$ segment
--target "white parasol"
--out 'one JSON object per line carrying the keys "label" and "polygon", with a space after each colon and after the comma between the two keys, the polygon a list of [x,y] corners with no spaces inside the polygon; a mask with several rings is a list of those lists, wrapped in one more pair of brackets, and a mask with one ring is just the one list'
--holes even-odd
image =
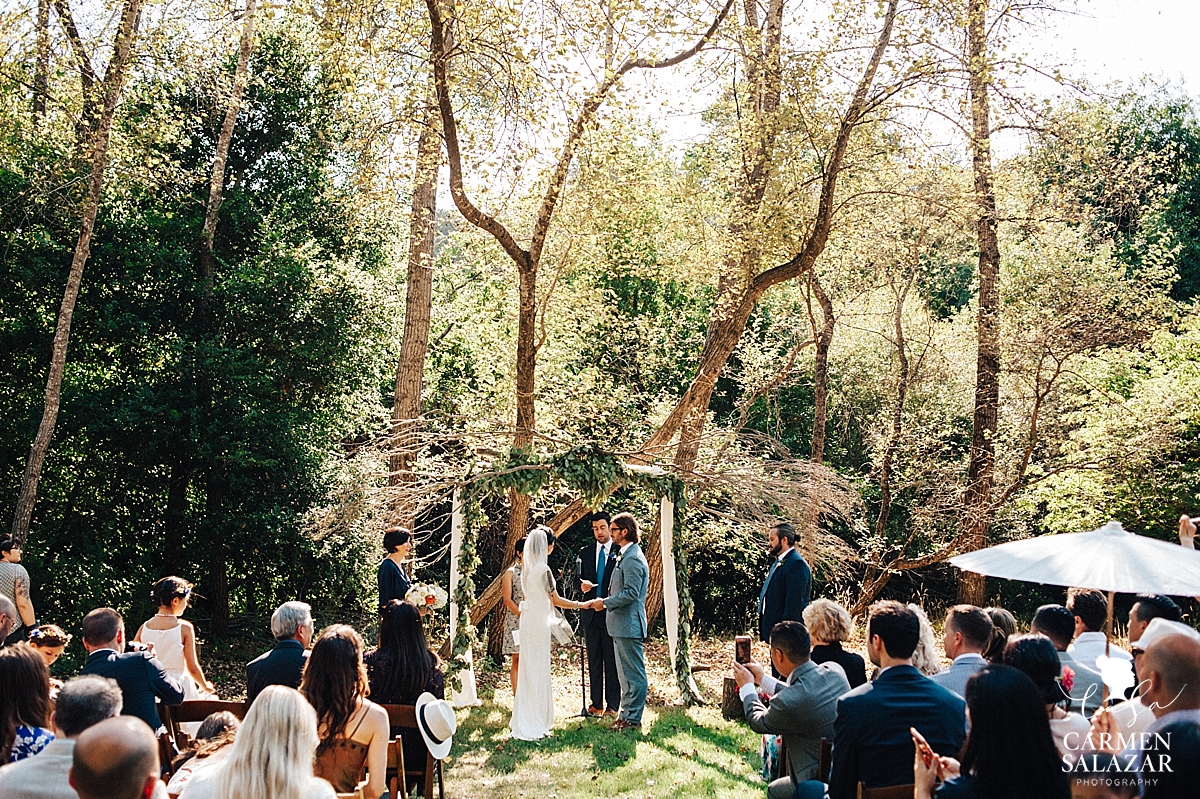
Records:
{"label": "white parasol", "polygon": [[1091,532],[1048,535],[1002,544],[951,558],[950,563],[964,570],[989,576],[1054,585],[1090,587],[1108,592],[1133,593],[1152,593],[1179,596],[1200,595],[1200,551],[1187,549],[1178,545],[1127,532],[1118,522],[1111,521],[1100,528]]}

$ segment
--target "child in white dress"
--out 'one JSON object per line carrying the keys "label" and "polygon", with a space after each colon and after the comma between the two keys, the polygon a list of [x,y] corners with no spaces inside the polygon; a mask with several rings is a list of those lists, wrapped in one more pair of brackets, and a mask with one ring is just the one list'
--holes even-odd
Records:
{"label": "child in white dress", "polygon": [[191,623],[180,618],[187,608],[192,588],[191,584],[181,578],[172,576],[160,579],[153,587],[151,597],[158,607],[158,613],[140,627],[134,640],[146,644],[153,644],[155,657],[162,663],[168,675],[178,681],[184,691],[184,701],[215,698],[215,688],[205,677],[198,659],[195,630]]}

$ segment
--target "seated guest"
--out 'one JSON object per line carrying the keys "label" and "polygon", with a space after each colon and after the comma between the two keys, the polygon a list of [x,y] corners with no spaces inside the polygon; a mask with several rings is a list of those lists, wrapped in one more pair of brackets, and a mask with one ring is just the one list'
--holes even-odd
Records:
{"label": "seated guest", "polygon": [[1066,765],[1073,765],[1086,748],[1086,741],[1090,725],[1082,715],[1070,712],[1062,706],[1070,703],[1069,696],[1063,692],[1060,682],[1061,666],[1057,651],[1048,637],[1038,634],[1031,634],[1010,639],[1004,651],[1004,664],[1018,669],[1032,680],[1044,700],[1052,734],[1060,757]]}
{"label": "seated guest", "polygon": [[168,706],[182,703],[184,694],[180,685],[167,675],[163,666],[150,652],[143,650],[125,652],[125,631],[123,619],[115,609],[101,608],[89,612],[82,622],[83,644],[89,655],[81,673],[113,678],[121,688],[123,697],[123,714],[140,718],[154,731],[163,726],[155,704],[156,697]]}
{"label": "seated guest", "polygon": [[43,660],[32,647],[22,642],[0,650],[0,763],[16,762],[41,752],[56,737],[50,728],[50,686],[49,675]]}
{"label": "seated guest", "polygon": [[[1077,662],[1068,650],[1075,628],[1074,615],[1062,605],[1049,604],[1039,607],[1031,624],[1031,633],[1040,633],[1049,638],[1056,648],[1063,670],[1064,679],[1069,683],[1070,709],[1088,716],[1098,708],[1103,696],[1103,682],[1100,673]],[[1068,668],[1071,676],[1067,678]]]}
{"label": "seated guest", "polygon": [[199,726],[194,744],[190,749],[180,754],[172,764],[173,773],[166,789],[170,795],[178,795],[195,774],[224,763],[230,753],[239,725],[238,718],[226,710],[209,715]]}
{"label": "seated guest", "polygon": [[[1107,600],[1104,593],[1094,589],[1072,588],[1068,590],[1067,607],[1074,617],[1074,629],[1075,641],[1067,648],[1076,662],[1094,670],[1098,670],[1097,658],[1105,654],[1107,637],[1104,631],[1107,618]],[[1132,654],[1111,643],[1107,646],[1109,656],[1123,659],[1132,662]]]}
{"label": "seated guest", "polygon": [[927,766],[918,746],[914,760],[915,799],[981,799],[985,797],[1019,797],[1023,799],[1069,799],[1068,781],[1053,741],[1041,694],[1029,678],[1017,669],[1002,665],[990,665],[971,677],[966,688],[966,698],[971,727],[962,750],[961,762],[949,757],[936,758]]}
{"label": "seated guest", "polygon": [[811,659],[816,665],[834,661],[841,667],[852,689],[866,682],[865,662],[861,656],[843,649],[842,642],[851,639],[854,625],[853,619],[845,608],[833,601],[824,598],[814,600],[803,611],[803,619],[812,639]]}
{"label": "seated guest", "polygon": [[941,660],[934,633],[931,623],[922,607],[910,602],[907,607],[912,610],[919,620],[921,628],[919,641],[911,659],[914,665],[923,676],[933,676],[942,670]]}
{"label": "seated guest", "polygon": [[[1115,754],[1115,748],[1123,743],[1129,744],[1120,754],[1124,761],[1134,761],[1134,767],[1140,769],[1143,753],[1140,746],[1153,742],[1155,734],[1176,722],[1200,723],[1200,636],[1172,633],[1158,637],[1147,645],[1140,661],[1142,676],[1142,700],[1150,709],[1156,719],[1141,736],[1120,736],[1111,712],[1107,708],[1097,712],[1092,719],[1090,741],[1097,749]],[[1159,767],[1157,757],[1152,766]]]}
{"label": "seated guest", "polygon": [[1128,774],[1124,773],[1116,757],[1110,754],[1090,754],[1068,774],[1072,799],[1134,799],[1140,795],[1140,781],[1136,774]]}
{"label": "seated guest", "polygon": [[69,772],[69,782],[81,799],[147,799],[158,792],[160,767],[157,742],[151,730],[135,718],[123,716],[101,721],[85,730],[78,737],[72,755],[72,765]]}
{"label": "seated guest", "polygon": [[[1114,728],[1128,739],[1133,735],[1144,733],[1154,721],[1154,716],[1144,696],[1137,696],[1109,707],[1107,711],[1111,718]],[[1200,633],[1182,622],[1168,621],[1161,617],[1152,619],[1132,646],[1135,668],[1140,672],[1143,668],[1141,664],[1145,648],[1158,639],[1167,635],[1181,634],[1200,641]],[[1136,689],[1143,689],[1145,685],[1138,685]]]}
{"label": "seated guest", "polygon": [[950,666],[930,678],[935,682],[960,696],[964,696],[967,680],[988,664],[981,653],[992,639],[995,628],[987,614],[978,607],[964,604],[951,607],[947,613],[944,625],[944,652],[952,662]]}
{"label": "seated guest", "polygon": [[[78,795],[68,782],[76,740],[83,731],[104,720],[119,715],[122,705],[120,688],[113,680],[95,676],[80,676],[67,681],[60,690],[52,719],[55,737],[39,754],[0,769],[0,795],[8,799],[78,799]],[[161,782],[156,782],[154,799],[166,799],[167,793]]]}
{"label": "seated guest", "polygon": [[270,625],[271,631],[277,642],[273,649],[247,664],[247,702],[252,703],[261,691],[270,685],[283,685],[293,688],[299,688],[302,671],[308,655],[307,649],[311,642],[313,634],[313,623],[310,606],[304,602],[292,601],[280,605],[272,615]]}
{"label": "seated guest", "polygon": [[[769,799],[822,798],[826,790],[819,772],[820,740],[832,737],[838,697],[850,689],[842,670],[816,664],[810,660],[810,637],[803,624],[795,621],[782,621],[773,626],[770,643],[772,664],[777,672],[788,676],[782,682],[766,674],[758,663],[732,664],[747,722],[754,731],[762,734],[783,736],[789,760],[789,776],[774,780],[768,788]],[[755,682],[772,698],[765,707],[755,688]]]}
{"label": "seated guest", "polygon": [[1004,649],[1007,639],[1017,634],[1017,622],[1012,613],[1003,608],[995,607],[988,607],[985,611],[996,628],[992,639],[983,653],[984,658],[991,663],[1002,663]]}
{"label": "seated guest", "polygon": [[362,642],[357,632],[347,625],[332,625],[324,630],[317,639],[304,671],[300,690],[316,711],[320,741],[316,751],[315,774],[329,781],[339,793],[354,792],[365,762],[369,780],[363,791],[364,799],[377,799],[384,793],[389,725],[386,710],[368,700],[369,686],[363,661]]}
{"label": "seated guest", "polygon": [[909,784],[912,779],[912,742],[909,727],[919,729],[937,754],[951,755],[957,752],[964,738],[966,721],[963,699],[925,677],[912,665],[912,657],[921,635],[920,620],[911,607],[894,601],[880,601],[871,606],[867,632],[868,653],[871,661],[882,669],[877,679],[850,691],[839,699],[835,725],[832,774],[828,794],[831,799],[855,799],[860,781],[870,788]]}
{"label": "seated guest", "polygon": [[1147,762],[1152,760],[1163,768],[1156,767],[1151,773],[1149,766],[1144,767],[1144,784],[1143,799],[1179,799],[1196,796],[1200,785],[1200,722],[1195,721],[1179,720],[1162,727],[1150,741],[1144,755]]}
{"label": "seated guest", "polygon": [[[439,699],[445,699],[445,681],[437,656],[429,647],[418,609],[407,601],[392,600],[382,609],[378,648],[364,656],[372,701],[382,704],[415,705],[418,698],[426,691]],[[405,762],[419,768],[426,760],[426,748],[420,737],[410,730],[404,734]],[[399,728],[390,731],[392,737],[403,732]]]}
{"label": "seated guest", "polygon": [[1149,595],[1143,594],[1136,597],[1134,605],[1130,609],[1128,620],[1128,638],[1131,646],[1136,643],[1151,621],[1157,617],[1172,622],[1180,622],[1182,618],[1182,608],[1168,597],[1163,595]]}
{"label": "seated guest", "polygon": [[335,799],[336,795],[330,784],[313,773],[314,753],[319,742],[316,715],[310,704],[294,689],[275,685],[265,688],[247,712],[226,762],[220,766],[195,774],[180,795],[180,799],[258,799],[284,797],[291,799]]}
{"label": "seated guest", "polygon": [[0,648],[5,647],[5,641],[12,632],[15,627],[19,626],[17,619],[17,609],[14,603],[1,593],[0,596]]}

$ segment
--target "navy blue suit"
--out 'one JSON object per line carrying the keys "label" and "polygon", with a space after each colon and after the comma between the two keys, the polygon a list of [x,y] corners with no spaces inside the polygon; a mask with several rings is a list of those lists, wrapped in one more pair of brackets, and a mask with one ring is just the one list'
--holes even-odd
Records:
{"label": "navy blue suit", "polygon": [[[607,631],[605,611],[582,609],[580,623],[585,637],[590,687],[590,702],[592,707],[617,711],[620,703],[620,688],[613,640]],[[578,561],[581,580],[597,583],[597,544],[593,540],[579,551]],[[612,541],[607,545],[609,553],[606,563],[602,584],[583,594],[583,601],[607,597],[615,567],[614,553],[620,548]]]}
{"label": "navy blue suit", "polygon": [[913,783],[914,746],[909,728],[915,727],[939,755],[957,756],[966,734],[965,705],[963,699],[924,676],[912,665],[890,667],[875,680],[850,691],[839,699],[834,731],[833,763],[828,795],[830,799],[855,799],[859,781],[871,788]]}
{"label": "navy blue suit", "polygon": [[811,600],[812,586],[811,571],[807,563],[793,547],[784,557],[770,575],[765,585],[765,594],[760,610],[760,640],[768,643],[775,624],[785,620],[803,621],[802,616],[803,610]]}
{"label": "navy blue suit", "polygon": [[247,703],[252,703],[261,691],[271,685],[281,685],[293,688],[299,688],[303,669],[309,653],[299,641],[292,639],[278,641],[273,649],[247,664]]}
{"label": "navy blue suit", "polygon": [[156,708],[155,697],[159,698],[166,705],[179,705],[184,700],[184,692],[175,680],[167,675],[162,664],[145,650],[119,654],[112,650],[100,650],[90,654],[80,675],[96,675],[116,680],[122,692],[123,700],[122,715],[135,716],[146,722],[153,731],[163,725]]}

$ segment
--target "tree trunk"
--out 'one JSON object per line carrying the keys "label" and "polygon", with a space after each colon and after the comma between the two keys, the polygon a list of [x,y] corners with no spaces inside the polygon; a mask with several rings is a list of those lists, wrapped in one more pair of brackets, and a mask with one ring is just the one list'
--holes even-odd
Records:
{"label": "tree trunk", "polygon": [[809,312],[815,346],[814,391],[814,415],[810,459],[817,464],[822,463],[827,424],[828,386],[828,356],[834,332],[835,324],[832,302],[822,287],[815,271],[810,271],[809,278],[813,293],[816,297],[821,311],[821,324],[818,329],[815,317]]}
{"label": "tree trunk", "polygon": [[159,573],[159,577],[177,574],[181,571],[183,543],[187,530],[188,493],[192,475],[192,468],[190,458],[184,456],[172,464],[168,484],[168,493],[163,518],[164,538],[163,553]]}
{"label": "tree trunk", "polygon": [[141,8],[144,0],[126,0],[114,44],[113,54],[103,82],[104,103],[92,141],[91,172],[88,194],[83,207],[80,232],[75,249],[57,321],[45,394],[43,414],[23,476],[14,514],[12,533],[18,544],[23,544],[28,534],[42,468],[54,431],[61,400],[61,392],[72,317],[81,284],[83,270],[90,253],[90,246],[102,193],[114,115],[125,83],[127,67],[131,57]]}
{"label": "tree trunk", "polygon": [[205,480],[206,496],[205,516],[207,526],[210,531],[210,552],[208,597],[212,613],[212,633],[221,635],[228,631],[230,616],[230,608],[227,566],[227,550],[228,544],[225,533],[225,521],[222,517],[223,498],[226,491],[225,476],[214,467],[209,472]]}
{"label": "tree trunk", "polygon": [[[393,414],[394,450],[390,460],[390,484],[398,485],[411,479],[411,462],[419,445],[417,432],[421,410],[424,370],[429,338],[432,296],[434,236],[436,227],[436,194],[441,152],[436,99],[431,99],[418,139],[413,185],[404,328],[396,376]],[[410,529],[415,527],[414,507],[407,497],[398,509],[398,523]]]}
{"label": "tree trunk", "polygon": [[[987,50],[987,25],[988,0],[968,0],[968,30],[969,86],[972,132],[971,142],[974,178],[974,191],[977,208],[978,272],[979,277],[977,374],[968,478],[964,501],[964,552],[986,547],[992,512],[991,500],[995,460],[994,440],[997,428],[1000,358],[999,325],[999,273],[1000,257],[997,235],[996,203],[993,186],[990,134],[989,89],[991,74]],[[959,579],[958,602],[980,605],[984,602],[985,582],[981,575],[962,572]]]}
{"label": "tree trunk", "polygon": [[33,84],[32,112],[34,128],[39,128],[44,122],[46,112],[49,83],[50,47],[49,22],[50,0],[38,0],[36,24],[36,59]]}
{"label": "tree trunk", "polygon": [[[78,161],[87,162],[89,148],[94,152],[94,142],[93,137],[99,129],[103,112],[102,101],[97,95],[97,84],[101,82],[97,75],[85,48],[83,41],[75,22],[67,0],[53,0],[53,4],[78,63],[81,83],[81,114],[76,126],[75,154]],[[111,70],[112,60],[104,81],[105,85]]]}

